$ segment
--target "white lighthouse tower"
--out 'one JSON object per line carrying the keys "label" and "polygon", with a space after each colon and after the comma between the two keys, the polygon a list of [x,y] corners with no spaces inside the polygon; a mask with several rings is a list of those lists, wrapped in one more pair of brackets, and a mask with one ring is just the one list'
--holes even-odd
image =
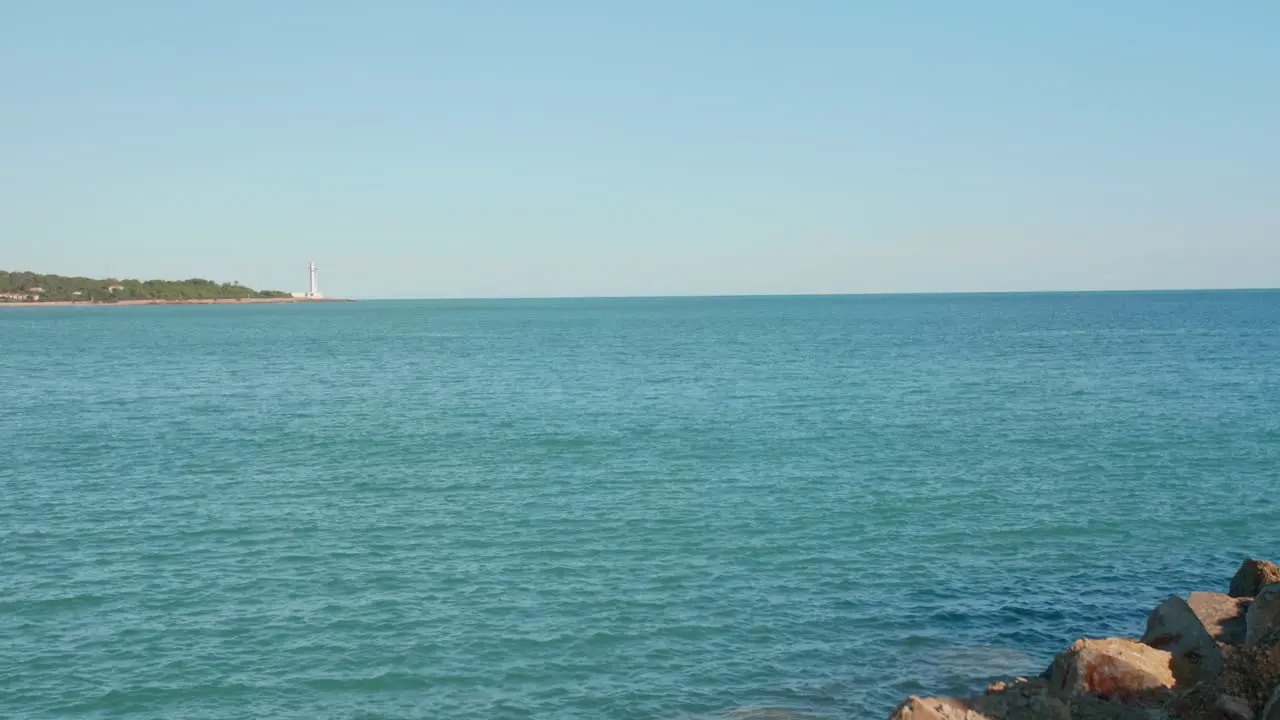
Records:
{"label": "white lighthouse tower", "polygon": [[323,297],[318,289],[317,276],[317,268],[314,262],[309,262],[309,289],[305,297],[309,298],[318,299]]}

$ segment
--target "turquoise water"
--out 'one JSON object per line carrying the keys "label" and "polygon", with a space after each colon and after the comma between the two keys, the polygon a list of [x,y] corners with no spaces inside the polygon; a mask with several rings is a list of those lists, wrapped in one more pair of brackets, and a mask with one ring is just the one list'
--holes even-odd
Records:
{"label": "turquoise water", "polygon": [[1148,609],[1168,593],[1225,586],[1244,554],[1280,557],[1280,292],[364,303],[305,306],[0,309],[0,718],[716,718],[736,708],[784,707],[826,718],[881,718],[908,693],[965,692],[998,675],[1039,672],[1054,653],[1079,636],[1140,633]]}

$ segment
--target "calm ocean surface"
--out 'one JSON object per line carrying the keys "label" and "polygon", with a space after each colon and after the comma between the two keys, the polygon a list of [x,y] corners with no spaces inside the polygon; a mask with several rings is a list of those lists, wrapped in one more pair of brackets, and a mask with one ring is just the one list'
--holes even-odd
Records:
{"label": "calm ocean surface", "polygon": [[879,718],[908,693],[963,693],[999,675],[1035,673],[1076,637],[1140,633],[1148,610],[1168,593],[1223,588],[1245,554],[1280,558],[1280,292],[367,303],[302,306],[0,309],[0,718],[718,718],[738,708],[782,707],[824,718]]}

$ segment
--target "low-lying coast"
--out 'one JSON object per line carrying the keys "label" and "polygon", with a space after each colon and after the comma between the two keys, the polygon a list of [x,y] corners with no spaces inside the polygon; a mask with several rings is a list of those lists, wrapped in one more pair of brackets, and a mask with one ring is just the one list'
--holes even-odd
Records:
{"label": "low-lying coast", "polygon": [[1152,612],[1140,637],[1082,638],[1057,657],[1038,678],[1012,678],[993,682],[983,694],[962,698],[912,697],[900,704],[889,720],[1280,720],[1280,565],[1251,558],[1242,564],[1228,587],[1206,592],[1193,592],[1186,598],[1171,596]]}
{"label": "low-lying coast", "polygon": [[169,300],[151,299],[123,300],[111,302],[85,301],[44,301],[0,303],[0,308],[70,307],[99,307],[161,305],[208,305],[212,304],[225,305],[307,303],[355,302],[354,300],[339,298],[320,298],[269,297],[265,298],[233,298]]}

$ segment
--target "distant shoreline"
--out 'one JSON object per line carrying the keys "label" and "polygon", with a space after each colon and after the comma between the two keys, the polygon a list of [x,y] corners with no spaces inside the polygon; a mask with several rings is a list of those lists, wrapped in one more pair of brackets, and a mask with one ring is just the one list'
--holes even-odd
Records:
{"label": "distant shoreline", "polygon": [[52,301],[14,302],[0,303],[0,308],[69,307],[102,307],[125,306],[166,305],[234,305],[257,304],[310,303],[355,302],[354,300],[339,298],[317,298],[271,297],[269,298],[234,298],[173,300],[151,299],[122,300],[114,302],[88,301]]}

